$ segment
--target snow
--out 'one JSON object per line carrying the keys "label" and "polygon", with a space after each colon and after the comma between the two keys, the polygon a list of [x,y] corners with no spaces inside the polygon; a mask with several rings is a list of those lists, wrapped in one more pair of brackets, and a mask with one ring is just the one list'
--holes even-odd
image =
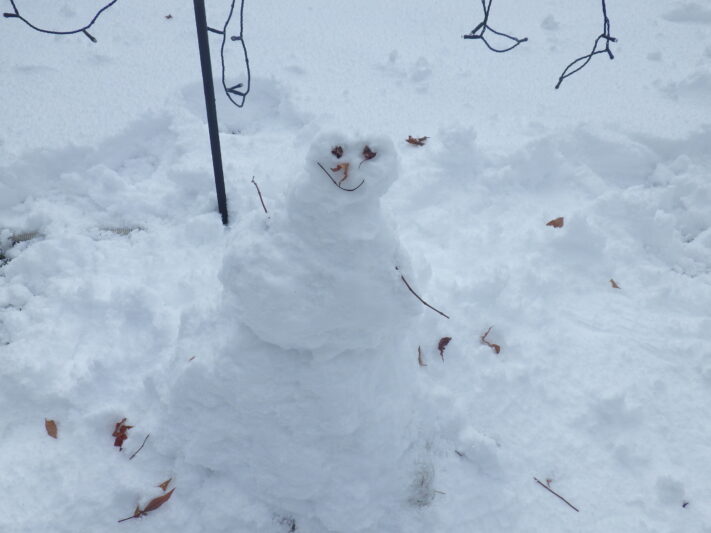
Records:
{"label": "snow", "polygon": [[[223,228],[216,205],[192,6],[162,0],[142,3],[119,0],[90,29],[95,38],[41,35],[14,19],[0,20],[0,95],[0,308],[0,531],[304,532],[709,532],[711,357],[711,137],[709,87],[711,28],[703,2],[608,3],[615,61],[601,55],[554,90],[564,66],[587,51],[603,28],[598,3],[572,7],[563,2],[494,2],[490,22],[495,29],[530,40],[507,54],[492,54],[480,42],[462,39],[482,18],[477,2],[429,3],[245,2],[244,34],[253,79],[243,109],[217,94],[231,224]],[[96,1],[16,2],[27,17],[58,29],[82,26],[103,4]],[[158,485],[170,478],[175,492],[167,503],[143,517],[117,523],[165,492]],[[208,23],[222,28],[231,3],[208,2]],[[113,428],[124,417],[131,426],[122,451],[113,446]],[[213,67],[219,88],[221,36],[212,35]],[[57,421],[58,439],[46,435],[44,419]],[[429,137],[423,147],[405,143],[407,136]],[[448,319],[419,302],[404,281],[426,302],[452,318]],[[438,341],[453,338],[440,357]],[[366,144],[377,156],[363,162]],[[561,229],[545,224],[564,216]],[[579,513],[533,479],[565,498]]]}

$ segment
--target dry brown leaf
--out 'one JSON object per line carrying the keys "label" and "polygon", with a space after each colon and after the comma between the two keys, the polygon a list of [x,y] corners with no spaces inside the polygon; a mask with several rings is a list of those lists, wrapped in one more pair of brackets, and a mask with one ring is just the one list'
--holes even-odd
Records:
{"label": "dry brown leaf", "polygon": [[157,509],[170,499],[175,489],[175,487],[168,492],[161,496],[157,497],[150,501],[147,505],[143,510],[142,513],[147,513]]}
{"label": "dry brown leaf", "polygon": [[486,338],[490,332],[493,327],[492,325],[480,338],[482,343],[485,344],[490,347],[494,350],[496,354],[500,354],[501,348],[498,344],[492,343],[486,340]]}
{"label": "dry brown leaf", "polygon": [[56,439],[58,438],[58,431],[56,422],[54,420],[50,420],[45,418],[45,428],[48,435],[53,438]]}
{"label": "dry brown leaf", "polygon": [[451,337],[444,337],[439,340],[438,347],[439,352],[442,359],[443,362],[444,360],[444,351],[447,346],[452,339]]}
{"label": "dry brown leaf", "polygon": [[349,164],[350,163],[342,163],[333,168],[330,169],[334,172],[337,172],[343,170],[344,173],[342,178],[340,179],[338,183],[339,185],[348,178]]}
{"label": "dry brown leaf", "polygon": [[172,14],[169,14],[164,17],[167,19],[171,19],[173,18]]}
{"label": "dry brown leaf", "polygon": [[420,346],[418,346],[418,362],[419,366],[423,367],[428,365],[424,362],[424,359],[422,351]]}
{"label": "dry brown leaf", "polygon": [[339,145],[334,147],[331,151],[332,155],[334,155],[338,160],[342,157],[344,152],[342,147]]}
{"label": "dry brown leaf", "polygon": [[[142,511],[138,505],[137,506],[132,516],[119,520],[117,521],[120,523],[129,520],[139,518],[146,515],[147,513],[157,509],[170,499],[171,496],[175,489],[175,488],[170,491],[159,497],[157,497],[150,501],[147,505]],[[171,480],[167,480],[165,483],[169,482]],[[163,484],[159,485],[162,487]]]}
{"label": "dry brown leaf", "polygon": [[164,492],[168,490],[167,489],[169,485],[172,480],[172,478],[170,478],[168,479],[157,486],[157,487],[161,488]]}
{"label": "dry brown leaf", "polygon": [[415,138],[411,136],[409,136],[406,140],[407,143],[417,146],[424,146],[425,143],[429,137],[426,136],[418,138]]}
{"label": "dry brown leaf", "polygon": [[366,145],[363,150],[362,155],[364,159],[362,160],[369,160],[374,158],[377,154],[376,152],[372,151],[368,145]]}
{"label": "dry brown leaf", "polygon": [[113,437],[115,437],[114,446],[119,447],[120,451],[124,442],[128,437],[127,430],[133,428],[133,426],[125,425],[124,423],[128,419],[123,418],[120,422],[116,423],[114,432],[112,434]]}
{"label": "dry brown leaf", "polygon": [[612,288],[619,289],[621,289],[621,287],[616,283],[614,279],[610,279],[609,281],[610,281]]}
{"label": "dry brown leaf", "polygon": [[559,217],[557,218],[552,220],[547,223],[546,226],[551,226],[555,228],[560,228],[564,226],[564,217]]}

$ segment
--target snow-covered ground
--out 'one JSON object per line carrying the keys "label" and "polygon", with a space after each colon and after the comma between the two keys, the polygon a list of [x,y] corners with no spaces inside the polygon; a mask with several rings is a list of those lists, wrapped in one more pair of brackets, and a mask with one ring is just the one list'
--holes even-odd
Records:
{"label": "snow-covered ground", "polygon": [[[223,228],[216,206],[193,13],[191,2],[119,0],[90,28],[98,43],[83,37],[38,34],[13,17],[0,20],[0,420],[0,531],[13,533],[143,531],[155,533],[265,532],[346,533],[711,532],[711,6],[705,1],[608,2],[615,60],[601,56],[553,90],[566,64],[588,52],[603,26],[599,3],[494,1],[489,22],[497,30],[530,39],[507,54],[493,54],[477,40],[462,40],[483,18],[479,2],[361,2],[244,0],[244,33],[253,81],[243,109],[217,94],[231,224]],[[15,0],[23,15],[40,26],[64,31],[84,25],[103,4],[97,0]],[[157,485],[170,478],[171,499],[140,518],[118,523],[167,493]],[[230,0],[209,0],[208,23],[222,27]],[[347,191],[337,188],[324,171],[347,163]],[[131,427],[120,452],[111,433],[124,417]],[[214,69],[218,77],[220,36],[211,35]],[[57,439],[49,437],[44,420],[56,421]],[[404,142],[409,135],[428,138],[422,147]],[[415,292],[448,319],[418,301]],[[562,228],[545,225],[562,216]]]}

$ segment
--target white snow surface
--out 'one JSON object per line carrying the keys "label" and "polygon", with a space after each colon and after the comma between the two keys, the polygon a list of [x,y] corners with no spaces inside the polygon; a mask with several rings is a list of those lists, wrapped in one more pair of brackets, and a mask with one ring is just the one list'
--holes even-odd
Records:
{"label": "white snow surface", "polygon": [[[245,0],[244,39],[250,58],[252,85],[242,110],[217,94],[230,221],[224,228],[217,212],[192,3],[117,1],[89,31],[96,37],[40,35],[12,17],[0,20],[0,466],[0,531],[12,533],[147,531],[154,533],[334,533],[711,532],[711,9],[703,1],[608,2],[615,60],[599,55],[556,90],[552,89],[566,64],[587,52],[602,28],[600,5],[551,1],[492,3],[491,26],[530,40],[507,54],[494,54],[477,41],[460,39],[482,20],[479,2],[362,2]],[[83,26],[104,3],[94,0],[15,0],[23,15],[42,27],[64,30]],[[170,478],[171,499],[145,516],[118,523],[165,493],[157,485]],[[221,28],[231,3],[209,0],[208,23]],[[132,427],[120,451],[111,433],[124,417]],[[213,67],[218,89],[220,36],[212,35]],[[407,136],[429,137],[423,147],[405,143]],[[57,439],[48,436],[44,419],[56,421]],[[365,145],[377,155],[363,162]],[[545,224],[564,216],[563,228]],[[437,344],[451,336],[441,357]]]}

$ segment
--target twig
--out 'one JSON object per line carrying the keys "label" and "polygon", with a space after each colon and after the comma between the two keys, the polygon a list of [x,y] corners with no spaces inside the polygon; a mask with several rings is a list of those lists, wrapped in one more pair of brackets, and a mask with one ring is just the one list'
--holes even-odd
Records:
{"label": "twig", "polygon": [[139,448],[129,457],[129,460],[132,460],[141,450],[144,446],[150,435],[151,434],[147,434],[143,442]]}
{"label": "twig", "polygon": [[253,176],[252,181],[251,181],[254,185],[255,186],[259,196],[260,201],[264,210],[267,215],[268,213],[267,209],[266,207],[260,189]]}
{"label": "twig", "polygon": [[551,489],[549,486],[543,483],[538,479],[534,477],[533,479],[541,486],[556,496],[564,502],[570,507],[577,512],[579,512],[579,510],[568,501],[559,494]]}
{"label": "twig", "polygon": [[[415,292],[407,281],[401,273],[400,276],[401,279],[408,289],[422,304],[448,319],[451,319],[448,315],[442,312],[429,304],[425,301]],[[399,267],[396,266],[395,268],[399,273]]]}
{"label": "twig", "polygon": [[342,187],[339,182],[336,181],[327,170],[320,162],[317,162],[317,164],[336,186],[340,189],[345,191],[352,192],[356,190],[363,185],[364,181],[363,179],[360,184],[354,188],[351,189],[349,188]]}

